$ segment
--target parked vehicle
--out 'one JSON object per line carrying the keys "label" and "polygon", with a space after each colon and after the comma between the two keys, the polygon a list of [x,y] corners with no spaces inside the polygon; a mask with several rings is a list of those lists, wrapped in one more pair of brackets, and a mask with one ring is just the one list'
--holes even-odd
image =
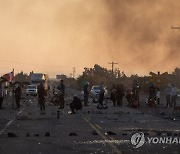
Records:
{"label": "parked vehicle", "polygon": [[39,86],[41,82],[42,84],[43,82],[46,92],[47,95],[48,93],[48,88],[49,90],[48,83],[48,75],[47,74],[39,73],[31,73],[30,76],[30,84],[33,85]]}
{"label": "parked vehicle", "polygon": [[37,95],[37,86],[35,85],[28,85],[26,90],[26,94],[27,96],[30,95]]}
{"label": "parked vehicle", "polygon": [[[96,85],[92,86],[90,93],[91,97],[94,98],[99,98],[100,89],[99,85]],[[106,99],[108,96],[108,91],[105,86],[104,89],[105,92],[104,95]]]}

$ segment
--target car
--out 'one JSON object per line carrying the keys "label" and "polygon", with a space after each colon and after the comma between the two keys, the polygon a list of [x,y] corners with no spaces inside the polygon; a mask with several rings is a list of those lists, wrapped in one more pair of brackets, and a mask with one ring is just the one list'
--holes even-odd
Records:
{"label": "car", "polygon": [[28,85],[26,90],[26,94],[27,96],[30,95],[37,95],[37,86],[35,85]]}
{"label": "car", "polygon": [[[95,85],[93,86],[92,87],[90,93],[92,98],[98,98],[99,96],[100,90],[100,86],[99,85]],[[108,96],[108,92],[105,86],[104,89],[105,92],[104,95],[106,99]]]}

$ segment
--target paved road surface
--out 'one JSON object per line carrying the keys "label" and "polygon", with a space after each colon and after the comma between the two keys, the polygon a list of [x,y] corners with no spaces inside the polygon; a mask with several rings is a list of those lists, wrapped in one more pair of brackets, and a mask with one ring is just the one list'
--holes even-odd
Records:
{"label": "paved road surface", "polygon": [[[68,114],[69,109],[69,105],[65,105],[65,110],[60,110],[60,118],[57,120],[57,106],[51,106],[46,103],[46,114],[42,115],[39,110],[37,103],[37,99],[34,97],[23,100],[22,99],[23,105],[20,111],[15,111],[11,110],[11,104],[7,100],[6,109],[0,111],[0,154],[12,154],[16,153],[21,154],[57,154],[61,153],[66,154],[80,153],[85,154],[91,154],[106,153],[104,154],[119,153],[131,154],[138,153],[172,153],[176,154],[180,153],[180,144],[150,144],[146,142],[142,147],[135,149],[131,143],[131,139],[132,135],[138,132],[143,132],[146,138],[149,137],[175,137],[180,138],[180,121],[179,112],[173,115],[170,108],[165,108],[161,105],[156,109],[150,109],[144,106],[138,109],[132,109],[125,106],[121,107],[113,107],[111,103],[106,104],[110,107],[106,110],[100,110],[96,109],[97,104],[90,103],[88,107],[84,107],[83,110],[74,115]],[[13,133],[17,135],[17,137],[8,137],[7,133]],[[72,95],[70,94],[66,101],[67,104],[71,101]],[[46,135],[50,134],[49,138]]]}

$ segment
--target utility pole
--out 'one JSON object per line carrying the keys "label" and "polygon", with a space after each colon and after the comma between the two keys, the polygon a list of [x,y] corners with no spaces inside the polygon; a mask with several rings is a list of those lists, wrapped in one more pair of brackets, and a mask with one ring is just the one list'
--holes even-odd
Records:
{"label": "utility pole", "polygon": [[121,77],[120,70],[121,69],[117,68],[117,77],[120,78]]}
{"label": "utility pole", "polygon": [[75,78],[75,75],[76,69],[77,68],[73,67],[73,78]]}
{"label": "utility pole", "polygon": [[108,63],[112,65],[112,75],[114,72],[114,65],[119,63],[113,62],[109,63],[111,62]]}

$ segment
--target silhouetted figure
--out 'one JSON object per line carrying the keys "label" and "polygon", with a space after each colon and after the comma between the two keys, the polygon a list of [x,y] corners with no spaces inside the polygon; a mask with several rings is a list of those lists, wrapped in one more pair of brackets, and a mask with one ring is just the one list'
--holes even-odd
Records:
{"label": "silhouetted figure", "polygon": [[116,106],[116,88],[114,84],[113,85],[111,90],[110,99],[112,100],[113,104],[113,106]]}
{"label": "silhouetted figure", "polygon": [[2,106],[4,98],[4,91],[2,85],[0,83],[0,109],[2,109]]}
{"label": "silhouetted figure", "polygon": [[171,93],[171,101],[170,105],[171,107],[174,106],[175,108],[176,104],[177,94],[178,93],[177,90],[178,92],[177,86],[176,88],[174,84],[172,84]]}
{"label": "silhouetted figure", "polygon": [[116,87],[116,94],[117,106],[122,106],[123,102],[124,90],[124,88],[122,84],[117,84]]}
{"label": "silhouetted figure", "polygon": [[89,83],[87,81],[83,87],[84,95],[84,106],[88,106],[88,102],[89,92]]}
{"label": "silhouetted figure", "polygon": [[126,98],[128,102],[128,106],[131,106],[132,105],[133,97],[133,93],[131,88],[128,88],[127,92],[126,90]]}
{"label": "silhouetted figure", "polygon": [[133,94],[138,100],[139,102],[139,97],[140,87],[137,80],[134,80],[132,86],[132,90]]}
{"label": "silhouetted figure", "polygon": [[43,83],[39,83],[41,84],[38,86],[38,102],[40,106],[40,109],[41,111],[45,111],[45,101],[46,91],[44,86]]}
{"label": "silhouetted figure", "polygon": [[104,82],[101,82],[99,86],[100,90],[99,95],[99,103],[102,107],[103,106],[104,94],[105,93],[104,86]]}
{"label": "silhouetted figure", "polygon": [[160,88],[157,88],[157,92],[156,96],[157,100],[157,103],[160,104]]}
{"label": "silhouetted figure", "polygon": [[166,107],[169,107],[171,102],[171,85],[169,83],[165,89],[166,101]]}
{"label": "silhouetted figure", "polygon": [[59,109],[63,109],[64,108],[65,100],[64,102],[65,92],[65,87],[63,79],[62,81],[61,79],[60,84],[57,88],[59,91],[59,101],[60,105]]}
{"label": "silhouetted figure", "polygon": [[157,95],[156,88],[153,83],[149,88],[149,93],[148,106],[151,107],[156,107],[156,103]]}
{"label": "silhouetted figure", "polygon": [[156,89],[153,83],[149,88],[149,99],[157,100],[156,99]]}
{"label": "silhouetted figure", "polygon": [[18,110],[20,107],[20,101],[22,93],[22,89],[20,85],[18,84],[14,91],[15,95],[16,107]]}
{"label": "silhouetted figure", "polygon": [[70,107],[73,115],[74,113],[75,115],[75,110],[81,110],[82,108],[82,103],[80,99],[76,96],[74,96],[73,99],[72,103],[70,103]]}

